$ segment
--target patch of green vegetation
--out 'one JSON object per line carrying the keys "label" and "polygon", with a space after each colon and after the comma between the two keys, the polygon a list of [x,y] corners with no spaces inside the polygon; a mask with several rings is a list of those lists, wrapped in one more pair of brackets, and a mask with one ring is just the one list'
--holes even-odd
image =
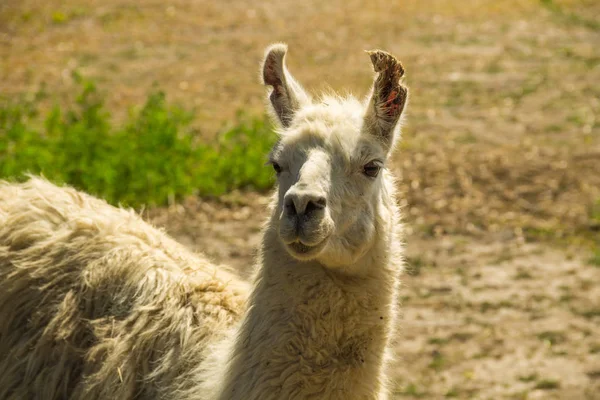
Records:
{"label": "patch of green vegetation", "polygon": [[542,70],[533,78],[525,82],[517,89],[508,94],[508,97],[512,99],[517,105],[526,97],[534,93],[539,89],[543,87],[547,84],[548,80],[548,73],[546,70]]}
{"label": "patch of green vegetation", "polygon": [[586,374],[589,378],[594,380],[599,379],[600,379],[600,370],[593,370],[586,372]]}
{"label": "patch of green vegetation", "polygon": [[548,125],[544,128],[545,132],[550,133],[558,133],[564,131],[564,127],[560,125],[556,124],[552,124]]}
{"label": "patch of green vegetation", "polygon": [[[590,230],[600,230],[600,198],[590,207],[589,214],[589,221]],[[588,259],[588,263],[595,266],[600,267],[600,240],[597,235],[592,248],[592,256]]]}
{"label": "patch of green vegetation", "polygon": [[592,250],[592,256],[588,259],[588,263],[594,266],[599,267],[600,267],[600,244],[598,247]]}
{"label": "patch of green vegetation", "polygon": [[522,391],[516,392],[512,394],[512,398],[513,398],[517,400],[527,400],[529,396],[529,392],[526,390]]}
{"label": "patch of green vegetation", "polygon": [[428,392],[421,390],[418,386],[413,383],[409,383],[409,384],[405,386],[398,390],[396,390],[394,394],[404,396],[415,398],[424,398],[428,396]]}
{"label": "patch of green vegetation", "polygon": [[536,373],[531,373],[531,374],[519,376],[518,379],[519,381],[524,382],[532,382],[537,380],[538,378],[538,374]]}
{"label": "patch of green vegetation", "polygon": [[502,308],[516,308],[514,304],[507,300],[502,300],[501,302],[495,303],[485,301],[479,305],[479,309],[481,313],[485,313],[489,311],[494,311],[498,310]]}
{"label": "patch of green vegetation", "polygon": [[539,302],[551,300],[551,298],[545,295],[539,294],[535,294],[531,296],[531,299],[536,302]]}
{"label": "patch of green vegetation", "polygon": [[495,57],[487,66],[487,72],[491,74],[494,74],[499,73],[503,71],[503,68],[501,63],[504,59],[501,57]]}
{"label": "patch of green vegetation", "polygon": [[455,142],[461,144],[470,144],[477,143],[477,138],[473,133],[469,132],[455,138]]}
{"label": "patch of green vegetation", "polygon": [[475,336],[473,333],[467,332],[456,332],[451,335],[451,338],[457,340],[461,342],[465,342],[469,340]]}
{"label": "patch of green vegetation", "polygon": [[22,13],[20,17],[22,22],[28,22],[32,19],[33,13],[30,11],[26,11]]}
{"label": "patch of green vegetation", "polygon": [[589,308],[591,309],[581,310],[573,310],[575,314],[577,314],[587,319],[592,319],[596,317],[600,317],[600,308]]}
{"label": "patch of green vegetation", "polygon": [[517,273],[514,277],[515,280],[526,280],[533,279],[533,277],[528,271],[521,269],[519,269],[519,270]]}
{"label": "patch of green vegetation", "polygon": [[552,345],[563,343],[566,341],[566,337],[564,333],[563,332],[553,331],[546,331],[539,333],[537,336],[539,340],[543,341],[548,342]]}
{"label": "patch of green vegetation", "polygon": [[565,350],[553,350],[552,353],[553,356],[567,356],[569,355],[569,351]]}
{"label": "patch of green vegetation", "polygon": [[439,345],[443,345],[449,343],[451,339],[449,338],[432,337],[430,338],[429,338],[427,342],[430,344]]}
{"label": "patch of green vegetation", "polygon": [[55,11],[54,13],[53,11],[51,18],[53,23],[57,24],[61,24],[67,22],[68,18],[66,14],[60,11]]}
{"label": "patch of green vegetation", "polygon": [[210,142],[201,141],[197,132],[192,129],[193,113],[168,103],[163,92],[157,91],[151,93],[139,111],[130,113],[129,119],[121,126],[115,126],[95,85],[76,76],[83,89],[73,105],[63,108],[56,106],[44,116],[39,115],[37,108],[42,95],[38,95],[32,100],[15,100],[0,99],[0,168],[0,179],[26,180],[26,173],[41,174],[53,182],[65,183],[105,199],[111,203],[137,207],[145,204],[162,205],[187,195],[217,196],[233,189],[267,190],[273,183],[273,171],[265,166],[266,156],[276,138],[266,119],[252,119],[239,116],[237,124],[221,133],[217,139]]}
{"label": "patch of green vegetation", "polygon": [[593,227],[597,225],[600,226],[600,199],[599,199],[591,206],[589,211],[590,217],[590,222],[592,226]]}
{"label": "patch of green vegetation", "polygon": [[506,262],[510,261],[515,258],[514,257],[511,253],[507,251],[508,252],[503,252],[496,257],[492,262],[494,264],[502,264]]}
{"label": "patch of green vegetation", "polygon": [[560,382],[556,380],[550,379],[545,379],[538,381],[534,387],[536,389],[547,390],[551,390],[560,388]]}
{"label": "patch of green vegetation", "polygon": [[553,0],[540,0],[542,5],[547,9],[567,23],[582,26],[592,30],[600,30],[600,23],[598,20],[586,18],[579,15],[573,12],[567,11]]}
{"label": "patch of green vegetation", "polygon": [[67,23],[74,19],[86,16],[89,13],[85,9],[81,8],[70,9],[70,10],[66,12],[59,10],[54,11],[51,15],[51,22],[58,25]]}
{"label": "patch of green vegetation", "polygon": [[[582,63],[588,68],[592,69],[596,67],[600,62],[600,57],[593,55],[589,56],[579,53],[573,49],[568,47],[565,47],[560,50],[560,54],[565,57]],[[576,120],[572,122],[577,122]]]}
{"label": "patch of green vegetation", "polygon": [[407,257],[406,262],[407,260],[406,267],[406,272],[411,276],[416,276],[420,275],[421,271],[421,270],[426,264],[425,260],[421,257],[418,256],[414,257]]}
{"label": "patch of green vegetation", "polygon": [[429,365],[428,364],[429,368],[436,370],[434,371],[439,371],[444,368],[446,364],[446,360],[441,352],[440,352],[436,350],[432,354],[433,358]]}
{"label": "patch of green vegetation", "polygon": [[561,237],[561,231],[556,229],[548,228],[528,227],[524,227],[523,231],[525,238],[529,241],[551,241]]}
{"label": "patch of green vegetation", "polygon": [[575,296],[569,293],[565,293],[567,294],[562,294],[559,298],[559,302],[563,303],[564,302],[568,302],[572,301],[575,297]]}

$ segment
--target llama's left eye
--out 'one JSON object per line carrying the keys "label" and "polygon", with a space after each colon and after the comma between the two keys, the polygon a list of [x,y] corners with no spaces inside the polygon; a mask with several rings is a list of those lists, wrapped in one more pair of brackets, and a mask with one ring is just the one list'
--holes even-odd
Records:
{"label": "llama's left eye", "polygon": [[380,162],[376,161],[370,161],[369,163],[365,164],[363,168],[363,172],[366,176],[374,178],[377,177],[380,171],[382,166]]}
{"label": "llama's left eye", "polygon": [[274,162],[272,162],[272,166],[276,173],[279,174],[281,171],[282,170],[280,165],[278,163]]}

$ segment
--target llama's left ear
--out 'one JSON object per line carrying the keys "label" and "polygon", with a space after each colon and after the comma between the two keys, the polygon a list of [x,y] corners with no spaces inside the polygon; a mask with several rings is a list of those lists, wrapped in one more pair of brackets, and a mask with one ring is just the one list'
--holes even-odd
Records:
{"label": "llama's left ear", "polygon": [[373,87],[371,98],[368,104],[364,119],[364,128],[368,133],[377,137],[388,150],[392,147],[397,125],[406,104],[408,92],[407,88],[402,85],[400,81],[404,74],[404,69],[401,63],[392,55],[384,51],[377,50],[367,52],[370,56],[374,69],[377,74]]}
{"label": "llama's left ear", "polygon": [[290,125],[295,113],[302,105],[310,102],[310,98],[288,71],[285,64],[285,56],[287,52],[287,45],[283,44],[276,44],[267,48],[262,70],[264,84],[272,87],[269,98],[274,111],[278,119],[285,128]]}

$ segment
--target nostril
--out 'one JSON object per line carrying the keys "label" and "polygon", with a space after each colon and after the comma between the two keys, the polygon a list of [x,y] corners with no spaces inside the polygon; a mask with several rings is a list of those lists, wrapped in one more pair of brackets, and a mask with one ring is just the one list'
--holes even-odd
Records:
{"label": "nostril", "polygon": [[284,203],[285,208],[285,212],[289,215],[293,215],[292,216],[297,214],[294,202],[293,203],[293,199],[289,198],[285,200],[285,205]]}
{"label": "nostril", "polygon": [[327,201],[326,201],[325,197],[318,197],[315,202],[317,205],[317,206],[321,208],[325,208],[326,206]]}
{"label": "nostril", "polygon": [[315,199],[308,202],[306,206],[305,213],[307,215],[313,212],[314,211],[322,209],[326,207],[326,200],[323,196],[319,198]]}

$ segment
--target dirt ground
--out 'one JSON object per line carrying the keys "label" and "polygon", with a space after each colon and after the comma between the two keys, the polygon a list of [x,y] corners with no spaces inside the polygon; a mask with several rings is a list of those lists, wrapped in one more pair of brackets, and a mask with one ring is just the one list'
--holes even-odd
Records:
{"label": "dirt ground", "polygon": [[[154,83],[166,90],[170,98],[196,109],[200,133],[208,138],[233,121],[237,111],[262,115],[264,91],[258,83],[258,67],[265,45],[280,40],[290,45],[289,66],[297,78],[313,92],[331,89],[365,95],[373,77],[364,49],[384,48],[403,60],[411,95],[402,143],[391,167],[398,177],[406,225],[407,260],[394,375],[395,398],[536,399],[600,399],[600,268],[590,261],[592,246],[600,246],[600,4],[595,0],[520,0],[455,2],[448,0],[362,1],[249,1],[159,0],[5,0],[0,3],[0,93],[11,96],[38,89],[42,83],[61,102],[74,94],[73,70],[97,81],[117,119],[143,100]],[[167,208],[146,211],[146,217],[192,248],[204,252],[217,261],[238,267],[242,276],[249,276],[268,201],[268,195],[244,192],[217,199],[191,198]]]}

